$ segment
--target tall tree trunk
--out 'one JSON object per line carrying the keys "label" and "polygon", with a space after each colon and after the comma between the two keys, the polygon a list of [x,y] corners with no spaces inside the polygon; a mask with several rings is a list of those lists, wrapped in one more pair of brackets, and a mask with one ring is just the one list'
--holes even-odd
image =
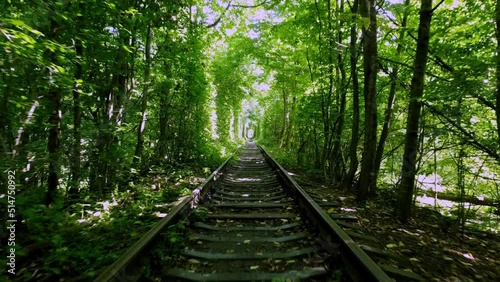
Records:
{"label": "tall tree trunk", "polygon": [[291,148],[291,144],[293,141],[292,134],[293,136],[294,120],[294,116],[296,100],[296,97],[292,97],[290,102],[289,103],[289,108],[288,121],[288,125],[285,138],[285,143],[286,147]]}
{"label": "tall tree trunk", "polygon": [[357,150],[359,139],[359,87],[357,67],[357,58],[358,54],[356,46],[357,42],[357,33],[355,21],[359,3],[358,0],[354,0],[352,8],[352,12],[353,14],[352,19],[352,23],[350,31],[350,75],[352,79],[352,105],[353,113],[351,131],[351,140],[350,144],[349,153],[350,162],[349,171],[345,181],[346,185],[351,185],[353,181],[358,167]]}
{"label": "tall tree trunk", "polygon": [[[131,62],[129,53],[120,47],[117,73],[117,83],[116,87],[117,91],[113,93],[113,98],[112,102],[114,121],[110,120],[112,128],[110,142],[108,142],[108,152],[112,152],[115,157],[111,159],[106,160],[108,169],[106,175],[105,193],[111,190],[116,178],[118,172],[122,163],[122,154],[117,154],[119,146],[119,141],[118,130],[121,126],[123,121],[125,109],[124,103],[127,96],[128,90],[127,86],[131,75],[129,61]],[[123,46],[131,46],[131,36],[124,36],[123,41]],[[110,160],[114,159],[114,161]]]}
{"label": "tall tree trunk", "polygon": [[[457,187],[460,191],[458,207],[458,212],[457,216],[458,222],[462,230],[465,225],[466,220],[465,205],[465,177],[464,170],[465,172],[464,157],[465,157],[464,144],[462,141],[459,147],[459,152],[457,162]],[[457,111],[458,113],[462,113],[462,97],[459,97]],[[457,124],[461,126],[462,124],[462,114],[457,114]]]}
{"label": "tall tree trunk", "polygon": [[327,0],[327,20],[328,28],[327,32],[328,42],[328,91],[325,104],[326,108],[325,107],[326,117],[324,127],[325,143],[323,153],[323,166],[325,177],[325,179],[329,179],[331,176],[329,172],[332,164],[330,163],[332,151],[333,126],[332,121],[332,101],[334,86],[334,43],[332,19],[332,13],[331,0]]}
{"label": "tall tree trunk", "polygon": [[314,168],[316,169],[320,169],[321,167],[321,154],[319,148],[318,136],[316,128],[316,124],[317,123],[313,122],[313,129],[314,143],[315,147],[314,148]]}
{"label": "tall tree trunk", "polygon": [[364,26],[363,29],[364,77],[365,122],[365,131],[363,152],[358,195],[358,201],[364,201],[367,199],[369,193],[374,193],[376,183],[374,167],[374,159],[376,151],[377,121],[376,89],[377,67],[377,28],[375,4],[375,0],[365,0],[361,2],[361,13],[362,17],[369,20],[369,26]]}
{"label": "tall tree trunk", "polygon": [[[323,170],[325,178],[329,178],[326,171],[328,158],[330,150],[329,146],[331,138],[330,126],[331,124],[331,97],[333,93],[333,51],[331,47],[333,46],[333,39],[329,38],[328,59],[327,68],[328,66],[328,76],[329,82],[327,91],[320,87],[319,91],[321,100],[321,107],[323,122],[323,132],[324,142],[320,157],[320,166]],[[318,33],[318,43],[319,65],[323,65],[323,59],[320,54],[323,54],[323,22],[321,17],[321,13],[318,0],[315,0],[315,5],[319,30]],[[328,12],[327,22],[328,26],[327,35],[331,34],[331,0],[328,0],[327,4]],[[320,74],[320,78],[324,77],[324,71],[321,66],[319,69]],[[321,79],[317,80],[321,82]]]}
{"label": "tall tree trunk", "polygon": [[138,127],[137,134],[137,142],[133,162],[135,166],[142,156],[143,147],[144,141],[144,132],[146,124],[147,118],[147,111],[148,93],[150,84],[151,62],[151,57],[150,53],[152,37],[152,27],[149,23],[147,30],[145,49],[145,58],[144,81],[144,85],[142,98],[141,109],[141,120]]}
{"label": "tall tree trunk", "polygon": [[[380,168],[385,145],[389,132],[395,100],[397,87],[399,83],[398,79],[399,65],[394,63],[393,70],[391,76],[391,86],[386,108],[384,115],[384,121],[382,130],[377,148],[375,160],[375,179],[377,179]],[[403,49],[402,39],[404,39],[407,23],[410,0],[405,0],[405,6],[403,18],[401,26],[401,30],[399,36],[399,40],[396,52],[398,57],[399,57]]]}
{"label": "tall tree trunk", "polygon": [[280,139],[280,148],[281,148],[288,145],[286,144],[285,143],[285,137],[287,133],[288,123],[288,100],[287,93],[285,85],[285,77],[283,77],[282,90],[283,111],[282,122],[282,126],[279,139]]}
{"label": "tall tree trunk", "polygon": [[[341,146],[342,135],[345,117],[346,99],[347,90],[346,83],[346,73],[344,63],[343,53],[338,51],[337,57],[338,69],[340,72],[340,81],[337,92],[341,94],[338,116],[337,124],[335,127],[334,137],[333,148],[332,154],[333,180],[340,181],[343,176],[343,171],[345,171],[341,150],[340,146]],[[338,44],[342,44],[343,35],[342,30],[342,21],[339,21],[338,24],[337,36],[337,40]],[[338,15],[344,13],[343,9],[344,1],[340,0],[338,4]]]}
{"label": "tall tree trunk", "polygon": [[[54,201],[56,194],[58,185],[59,149],[60,146],[59,141],[59,127],[61,119],[60,117],[61,105],[61,91],[54,85],[49,85],[48,98],[49,119],[48,120],[49,127],[48,134],[48,159],[49,165],[48,169],[47,192],[45,202],[47,206],[51,205]],[[49,39],[53,41],[57,40],[57,36],[59,25],[55,19],[55,11],[51,11],[52,15],[50,17],[50,24]],[[49,51],[49,60],[53,65],[58,65],[58,59],[55,51]]]}
{"label": "tall tree trunk", "polygon": [[160,98],[160,108],[162,109],[159,114],[159,118],[160,128],[158,144],[158,157],[157,157],[159,164],[165,161],[168,155],[168,141],[169,121],[168,116],[169,118],[169,104],[168,99],[170,95],[170,90],[168,87]]}
{"label": "tall tree trunk", "polygon": [[497,86],[496,93],[496,117],[497,125],[498,143],[499,147],[500,145],[500,0],[497,0],[496,5],[495,11],[496,29],[497,49],[496,66],[496,82]]}
{"label": "tall tree trunk", "polygon": [[[75,40],[75,47],[76,57],[74,80],[75,78],[75,84],[72,91],[73,95],[73,147],[71,169],[71,180],[69,190],[69,195],[72,199],[76,197],[79,186],[81,170],[81,117],[80,94],[81,90],[80,88],[83,71],[82,63],[83,57],[82,33],[80,31],[78,36]],[[80,6],[80,12],[83,13],[83,5],[81,1]],[[82,16],[78,16],[78,21],[81,25],[81,20]]]}
{"label": "tall tree trunk", "polygon": [[410,99],[408,109],[408,113],[406,129],[405,144],[401,174],[402,178],[398,193],[398,199],[397,212],[403,222],[407,221],[411,215],[416,169],[416,163],[418,151],[418,145],[419,135],[418,131],[422,104],[421,99],[424,88],[424,79],[429,46],[430,28],[432,16],[432,0],[422,0],[420,15],[420,21],[418,33],[417,47],[412,80],[410,91]]}

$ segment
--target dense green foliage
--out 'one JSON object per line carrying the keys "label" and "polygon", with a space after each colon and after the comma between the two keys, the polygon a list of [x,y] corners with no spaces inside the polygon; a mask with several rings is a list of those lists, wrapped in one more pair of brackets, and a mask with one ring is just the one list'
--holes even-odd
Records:
{"label": "dense green foliage", "polygon": [[[253,44],[259,47],[251,64],[256,60],[263,71],[262,77],[267,77],[272,89],[259,100],[264,115],[260,121],[260,137],[262,142],[289,152],[288,160],[294,166],[320,172],[324,178],[336,184],[351,185],[349,172],[352,161],[349,157],[352,143],[357,144],[357,159],[361,161],[362,145],[365,139],[365,98],[359,94],[364,92],[363,48],[360,44],[362,27],[369,21],[352,12],[355,7],[352,1],[318,1],[314,2],[293,2],[262,13],[267,13],[267,17],[249,28],[260,34]],[[497,48],[494,32],[494,1],[478,3],[474,1],[450,2],[435,2],[433,8],[427,68],[425,72],[423,98],[418,100],[423,105],[418,133],[419,147],[416,159],[416,181],[418,189],[451,193],[458,197],[483,196],[496,202],[499,196],[499,152],[496,93],[498,88],[495,80]],[[369,140],[377,145],[381,164],[377,180],[380,188],[392,188],[397,186],[400,180],[410,89],[416,51],[420,3],[409,1],[386,1],[378,4],[377,70],[377,139]],[[355,118],[354,95],[360,96],[360,140],[352,140],[352,133],[358,127],[353,124]],[[357,35],[354,52],[358,75],[354,77],[350,73],[354,65],[348,63],[352,54],[352,27]],[[380,134],[387,125],[387,137],[382,142]],[[353,88],[353,80],[360,80],[359,92]],[[248,33],[248,27],[242,27],[242,34]]]}
{"label": "dense green foliage", "polygon": [[[35,276],[38,280],[47,275],[64,275],[95,271],[117,257],[116,249],[120,251],[154,222],[153,206],[168,200],[175,200],[179,194],[191,192],[171,181],[179,170],[186,169],[200,175],[218,166],[222,160],[222,151],[230,153],[238,140],[225,140],[218,145],[212,142],[210,113],[211,89],[206,76],[210,63],[204,55],[209,39],[204,12],[197,8],[204,3],[176,1],[161,2],[145,1],[2,1],[0,15],[0,92],[0,126],[2,198],[6,199],[8,171],[15,172],[15,212],[8,211],[2,201],[2,218],[7,219],[12,215],[19,219],[17,249],[17,270],[19,278],[31,277],[38,264],[45,266]],[[169,185],[151,190],[150,184],[157,175],[167,175]],[[113,201],[121,209],[106,213],[96,206]],[[99,214],[88,224],[77,222],[86,219],[88,210]],[[75,240],[88,243],[74,247]],[[138,228],[128,225],[132,217]],[[137,214],[144,214],[148,220],[142,220]],[[96,262],[92,269],[87,266],[92,262]],[[1,226],[5,230],[6,219]]]}

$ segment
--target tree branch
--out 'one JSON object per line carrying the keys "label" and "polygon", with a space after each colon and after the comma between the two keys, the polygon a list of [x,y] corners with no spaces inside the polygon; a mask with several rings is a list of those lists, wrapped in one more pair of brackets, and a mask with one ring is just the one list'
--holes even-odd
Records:
{"label": "tree branch", "polygon": [[471,96],[475,98],[482,104],[490,108],[494,111],[496,112],[496,107],[493,103],[489,101],[484,97],[479,94],[475,93],[471,94]]}
{"label": "tree branch", "polygon": [[432,14],[444,1],[445,0],[441,0],[431,11]]}
{"label": "tree branch", "polygon": [[222,18],[231,6],[232,0],[231,0],[226,7],[224,11],[220,17],[219,15],[219,18],[215,20],[212,24],[206,25],[207,28],[212,28],[218,25],[222,19]]}
{"label": "tree branch", "polygon": [[496,161],[500,163],[500,155],[493,149],[481,143],[475,139],[475,135],[469,132],[456,122],[448,117],[438,109],[426,102],[422,103],[429,109],[432,114],[442,117],[444,119],[458,131],[461,133],[462,137],[466,143],[468,143],[480,150],[484,152],[489,156],[496,160]]}
{"label": "tree branch", "polygon": [[[413,67],[407,64],[401,62],[395,61],[394,60],[382,57],[379,56],[378,59],[390,62],[398,65],[403,66],[407,68],[413,69]],[[426,71],[425,74],[432,77],[444,80],[445,81],[449,82],[451,81],[447,79],[433,74]]]}
{"label": "tree branch", "polygon": [[242,8],[256,8],[269,3],[272,1],[264,1],[260,3],[255,5],[241,5],[237,4],[231,5],[231,7]]}

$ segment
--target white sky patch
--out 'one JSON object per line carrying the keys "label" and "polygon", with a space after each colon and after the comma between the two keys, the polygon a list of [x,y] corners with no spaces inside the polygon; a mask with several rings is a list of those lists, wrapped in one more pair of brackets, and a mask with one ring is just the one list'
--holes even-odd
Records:
{"label": "white sky patch", "polygon": [[382,17],[392,19],[396,19],[395,15],[391,12],[393,11],[385,10],[385,12],[380,14],[382,14]]}
{"label": "white sky patch", "polygon": [[247,34],[250,39],[254,39],[259,38],[260,34],[254,31],[255,30],[250,30]]}
{"label": "white sky patch", "polygon": [[117,28],[111,26],[107,26],[106,28],[105,26],[105,30],[106,30],[110,33],[116,36],[120,35],[119,34],[119,32]]}
{"label": "white sky patch", "polygon": [[265,10],[259,10],[254,13],[254,14],[249,16],[249,20],[253,22],[259,22],[265,20],[267,17],[268,16]]}
{"label": "white sky patch", "polygon": [[264,72],[264,70],[260,67],[259,66],[255,68],[253,72],[253,73],[255,76],[259,76],[263,74]]}
{"label": "white sky patch", "polygon": [[456,8],[457,7],[461,4],[462,4],[462,1],[459,1],[455,0],[451,6],[452,8]]}
{"label": "white sky patch", "polygon": [[261,8],[257,10],[254,13],[249,16],[247,21],[246,22],[247,26],[249,24],[263,22],[265,21],[270,22],[274,24],[278,24],[284,21],[285,19],[281,17],[278,16],[275,11],[269,10],[265,10]]}
{"label": "white sky patch", "polygon": [[237,28],[233,28],[231,29],[227,29],[225,30],[225,34],[228,36],[232,36],[237,30]]}
{"label": "white sky patch", "polygon": [[219,137],[217,133],[217,117],[216,110],[212,110],[210,120],[212,124],[211,129],[212,140],[213,139],[218,139]]}
{"label": "white sky patch", "polygon": [[234,127],[235,119],[233,111],[231,111],[231,116],[229,126],[229,133],[231,141],[234,141],[235,139],[234,131]]}
{"label": "white sky patch", "polygon": [[269,84],[265,83],[254,83],[252,86],[255,90],[260,91],[269,91],[271,88]]}
{"label": "white sky patch", "polygon": [[277,12],[270,10],[272,11],[268,11],[268,16],[272,23],[274,24],[278,24],[284,21],[285,19],[281,17],[280,17],[275,13]]}

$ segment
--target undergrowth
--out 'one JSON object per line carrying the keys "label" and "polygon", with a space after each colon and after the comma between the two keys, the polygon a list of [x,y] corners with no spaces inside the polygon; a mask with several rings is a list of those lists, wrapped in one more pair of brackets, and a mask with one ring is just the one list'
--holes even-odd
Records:
{"label": "undergrowth", "polygon": [[[127,191],[116,190],[104,200],[98,201],[88,196],[75,203],[65,206],[61,200],[49,208],[39,200],[43,198],[43,192],[32,191],[18,198],[17,207],[19,218],[22,222],[16,227],[16,281],[56,281],[63,277],[83,277],[89,281],[101,271],[115,261],[121,254],[159,221],[168,211],[167,203],[175,201],[181,196],[190,194],[210,173],[210,169],[205,169],[196,176],[188,167],[173,172],[155,171],[136,183],[132,183]],[[168,230],[167,234],[170,244],[181,240],[180,225],[174,230]],[[4,256],[0,261],[4,266],[7,262]]]}

